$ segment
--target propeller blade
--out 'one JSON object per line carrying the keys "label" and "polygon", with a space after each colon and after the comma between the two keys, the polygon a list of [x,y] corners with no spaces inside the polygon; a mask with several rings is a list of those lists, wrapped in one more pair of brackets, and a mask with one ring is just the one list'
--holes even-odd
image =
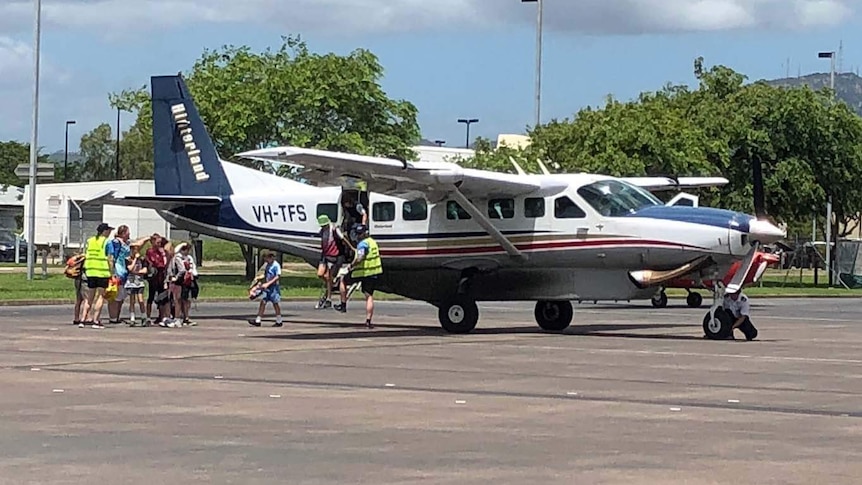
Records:
{"label": "propeller blade", "polygon": [[752,161],[753,183],[753,189],[755,216],[759,219],[763,219],[767,216],[765,204],[764,186],[762,168],[762,162],[760,156],[755,156]]}
{"label": "propeller blade", "polygon": [[756,242],[749,251],[738,270],[734,275],[726,289],[726,294],[733,294],[741,291],[747,275],[755,263],[757,254],[760,249],[760,243]]}

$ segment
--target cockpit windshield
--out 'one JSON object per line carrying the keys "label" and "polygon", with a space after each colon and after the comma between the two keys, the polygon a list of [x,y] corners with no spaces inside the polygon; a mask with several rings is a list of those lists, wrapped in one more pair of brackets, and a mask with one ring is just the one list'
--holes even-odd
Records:
{"label": "cockpit windshield", "polygon": [[618,180],[604,180],[580,187],[577,192],[587,203],[603,216],[612,217],[620,217],[633,213],[642,208],[647,206],[662,205],[662,202],[649,192],[637,186]]}

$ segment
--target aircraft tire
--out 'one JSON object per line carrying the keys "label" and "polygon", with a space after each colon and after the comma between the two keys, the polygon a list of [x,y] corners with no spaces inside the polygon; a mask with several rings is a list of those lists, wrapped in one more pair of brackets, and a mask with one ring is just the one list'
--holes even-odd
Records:
{"label": "aircraft tire", "polygon": [[438,317],[443,329],[450,333],[459,334],[465,334],[471,332],[475,327],[478,322],[479,314],[478,306],[474,300],[462,297],[456,297],[441,304],[438,308]]}
{"label": "aircraft tire", "polygon": [[722,308],[720,307],[715,310],[715,320],[708,311],[703,320],[703,327],[706,337],[710,339],[719,340],[726,339],[732,335],[733,329],[732,330],[733,320],[731,315]]}
{"label": "aircraft tire", "polygon": [[686,301],[687,305],[692,308],[697,308],[701,306],[703,301],[703,298],[701,294],[697,292],[690,292],[687,296]]}
{"label": "aircraft tire", "polygon": [[565,330],[572,322],[574,311],[571,302],[567,301],[538,301],[535,306],[534,315],[539,326],[544,330],[557,332]]}
{"label": "aircraft tire", "polygon": [[658,308],[663,308],[667,307],[668,302],[668,298],[665,292],[663,291],[657,296],[659,297],[653,296],[651,300],[653,307]]}

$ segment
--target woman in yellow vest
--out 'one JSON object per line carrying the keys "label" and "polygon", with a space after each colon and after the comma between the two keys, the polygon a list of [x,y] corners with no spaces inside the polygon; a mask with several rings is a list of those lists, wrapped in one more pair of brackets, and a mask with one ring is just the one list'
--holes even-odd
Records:
{"label": "woman in yellow vest", "polygon": [[83,328],[87,322],[94,328],[105,328],[100,322],[100,316],[105,297],[105,292],[109,285],[109,281],[113,274],[113,262],[107,253],[106,246],[111,232],[114,228],[104,222],[98,226],[96,236],[90,238],[86,244],[84,270],[87,277],[87,284],[88,288],[87,299],[90,310],[90,321],[80,323],[78,327]]}
{"label": "woman in yellow vest", "polygon": [[351,271],[348,283],[344,281],[349,278],[342,278],[340,286],[342,303],[333,307],[342,313],[346,312],[346,287],[356,282],[360,282],[366,302],[366,328],[373,328],[372,321],[374,307],[373,294],[376,288],[378,276],[383,273],[383,269],[378,246],[375,240],[369,236],[367,225],[357,225],[356,230],[359,240],[356,249],[356,257],[347,270]]}

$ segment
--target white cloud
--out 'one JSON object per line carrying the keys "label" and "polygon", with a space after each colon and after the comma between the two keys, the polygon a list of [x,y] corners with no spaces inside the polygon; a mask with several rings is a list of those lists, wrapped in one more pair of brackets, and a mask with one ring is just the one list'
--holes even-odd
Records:
{"label": "white cloud", "polygon": [[[161,28],[178,28],[184,25],[206,23],[243,23],[252,28],[256,25],[276,26],[294,32],[323,32],[343,34],[469,28],[502,28],[514,24],[528,25],[533,22],[535,4],[522,4],[520,0],[42,0],[45,23],[69,29],[98,28],[111,35]],[[545,0],[546,23],[550,29],[595,34],[625,34],[721,30],[751,28],[807,28],[842,23],[854,14],[860,0]],[[32,0],[6,0],[0,4],[0,34],[28,29],[32,22]]]}

